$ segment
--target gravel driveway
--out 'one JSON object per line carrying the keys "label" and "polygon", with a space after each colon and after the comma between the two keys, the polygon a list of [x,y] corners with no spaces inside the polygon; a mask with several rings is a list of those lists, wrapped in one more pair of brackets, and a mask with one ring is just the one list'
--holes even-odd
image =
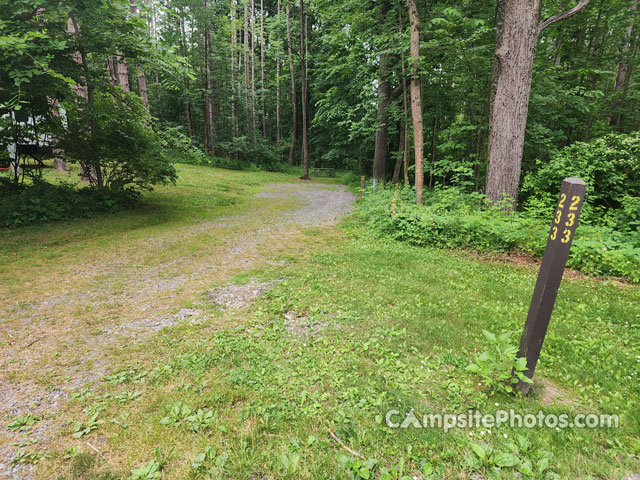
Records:
{"label": "gravel driveway", "polygon": [[[61,419],[55,415],[73,393],[100,381],[110,370],[108,351],[125,342],[143,342],[147,336],[164,327],[202,317],[202,310],[179,308],[186,301],[197,301],[204,290],[229,279],[238,273],[275,263],[261,247],[272,244],[284,245],[304,227],[329,226],[351,210],[354,197],[344,186],[307,183],[269,185],[249,200],[252,208],[243,213],[189,225],[174,232],[151,233],[148,237],[132,241],[130,245],[113,245],[113,251],[100,252],[95,258],[79,258],[76,270],[78,285],[64,290],[54,290],[44,298],[19,307],[10,304],[0,305],[0,337],[8,339],[0,347],[0,479],[31,479],[30,465],[10,465],[18,449],[10,444],[21,441],[22,434],[8,432],[6,425],[12,418],[29,413],[43,418],[32,429],[29,436],[43,452],[55,441]],[[219,240],[193,258],[171,258],[170,253],[184,239],[196,235],[204,235]],[[166,261],[152,265],[137,264],[121,252],[132,252],[153,249],[168,252]],[[55,378],[56,369],[64,369],[65,378],[48,384],[39,380],[51,372]],[[283,200],[294,208],[268,209],[270,202],[282,204]],[[71,314],[81,308],[90,313],[80,318]],[[69,275],[69,271],[60,271],[58,275]],[[112,311],[117,304],[117,315]]]}

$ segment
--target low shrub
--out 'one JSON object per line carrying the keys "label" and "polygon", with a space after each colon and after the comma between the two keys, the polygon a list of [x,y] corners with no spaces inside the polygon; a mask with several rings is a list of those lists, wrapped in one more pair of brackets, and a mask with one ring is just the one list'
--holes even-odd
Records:
{"label": "low shrub", "polygon": [[539,161],[536,169],[525,176],[520,197],[524,209],[533,215],[545,216],[554,210],[557,198],[557,189],[564,178],[574,176],[581,177],[587,184],[587,195],[582,215],[582,219],[595,222],[608,211],[624,208],[625,201],[630,193],[640,192],[640,132],[635,132],[630,134],[610,134],[594,140],[589,143],[577,142],[554,153],[548,162]]}
{"label": "low shrub", "polygon": [[[452,187],[425,193],[424,205],[416,205],[414,189],[405,187],[389,188],[379,187],[375,193],[369,190],[356,209],[357,216],[368,224],[376,234],[415,245],[503,252],[518,250],[540,257],[544,254],[551,218],[541,218],[522,212],[506,215],[499,208],[488,205],[483,195],[478,193],[464,193]],[[585,223],[578,227],[568,262],[569,267],[593,275],[606,275],[623,277],[633,282],[640,282],[640,236],[631,221],[626,229],[615,229],[610,226],[629,218],[636,219],[635,206],[617,214],[612,212],[610,225],[593,225]]]}
{"label": "low shrub", "polygon": [[133,189],[113,190],[105,188],[85,187],[77,189],[74,185],[64,183],[56,185],[41,181],[32,184],[17,186],[6,179],[0,179],[0,228],[12,228],[46,222],[76,218],[86,218],[99,214],[121,211],[132,208],[139,202],[141,196],[139,192]]}

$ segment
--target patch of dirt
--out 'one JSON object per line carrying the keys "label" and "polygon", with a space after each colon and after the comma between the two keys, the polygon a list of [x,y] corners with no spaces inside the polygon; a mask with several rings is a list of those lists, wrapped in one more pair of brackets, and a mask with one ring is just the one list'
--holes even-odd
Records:
{"label": "patch of dirt", "polygon": [[306,316],[298,316],[295,311],[289,310],[284,315],[288,331],[293,335],[297,337],[305,337],[319,332],[327,328],[328,324],[325,322],[313,322]]}
{"label": "patch of dirt", "polygon": [[277,281],[259,283],[256,279],[251,279],[247,284],[241,285],[230,283],[213,289],[208,292],[208,296],[220,309],[224,311],[243,308],[250,306],[253,301],[270,289]]}
{"label": "patch of dirt", "polygon": [[556,404],[567,404],[571,403],[570,397],[558,386],[549,379],[540,379],[536,381],[537,385],[536,391],[538,400],[545,405],[549,406]]}
{"label": "patch of dirt", "polygon": [[[518,266],[538,270],[542,263],[542,258],[532,256],[531,254],[518,250],[514,250],[506,253],[500,252],[476,252],[469,250],[457,250],[458,254],[465,256],[467,258],[470,256],[482,261],[514,264]],[[622,287],[634,285],[620,278],[604,276],[596,276],[588,275],[579,271],[568,268],[565,268],[563,277],[570,279],[585,279],[589,278],[598,282],[606,282]]]}

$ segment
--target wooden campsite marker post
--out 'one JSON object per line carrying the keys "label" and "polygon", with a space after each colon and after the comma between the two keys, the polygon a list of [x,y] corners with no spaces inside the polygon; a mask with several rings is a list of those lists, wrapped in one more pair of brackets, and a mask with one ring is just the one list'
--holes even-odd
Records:
{"label": "wooden campsite marker post", "polygon": [[361,179],[361,195],[364,196],[365,192],[365,176],[362,176]]}
{"label": "wooden campsite marker post", "polygon": [[[552,222],[547,244],[520,343],[518,357],[527,357],[527,369],[524,373],[528,378],[532,379],[546,333],[573,239],[583,204],[586,191],[586,183],[578,178],[573,177],[564,179]],[[526,395],[530,387],[530,383],[519,381],[517,389]]]}

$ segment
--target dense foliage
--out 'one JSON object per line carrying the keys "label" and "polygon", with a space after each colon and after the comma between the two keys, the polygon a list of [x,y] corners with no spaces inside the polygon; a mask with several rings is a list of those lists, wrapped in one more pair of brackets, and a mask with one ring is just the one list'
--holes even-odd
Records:
{"label": "dense foliage", "polygon": [[71,184],[52,184],[44,182],[38,182],[28,185],[16,186],[0,178],[0,228],[12,228],[40,223],[77,218],[85,218],[100,214],[115,212],[131,208],[139,203],[140,197],[136,191],[130,190],[114,190],[107,188],[99,189],[92,187],[77,188]]}
{"label": "dense foliage", "polygon": [[[93,187],[72,194],[73,187],[47,185],[33,164],[14,169],[18,174],[11,175],[15,189],[2,184],[3,208],[12,210],[3,215],[3,224],[11,226],[74,216],[86,216],[88,212],[119,209],[142,190],[148,190],[155,184],[174,182],[176,175],[170,156],[163,154],[162,140],[142,98],[141,67],[151,65],[159,69],[179,68],[170,55],[163,54],[152,46],[145,22],[132,12],[128,1],[47,1],[22,0],[15,2],[0,2],[0,25],[4,33],[0,40],[0,81],[0,145],[35,145],[39,150],[47,146],[61,161],[80,163],[82,177]],[[126,66],[138,74],[138,92],[131,90]],[[118,81],[112,72],[116,64],[121,77]],[[65,168],[66,163],[59,163],[58,168]]]}
{"label": "dense foliage", "polygon": [[[357,207],[357,215],[368,223],[376,233],[415,245],[470,249],[485,252],[490,251],[511,252],[519,250],[540,258],[544,252],[551,214],[546,216],[538,212],[519,212],[506,216],[499,205],[488,205],[484,196],[476,193],[466,193],[455,187],[437,189],[425,195],[425,205],[415,205],[413,193],[410,187],[380,188],[375,192],[369,190]],[[624,277],[633,282],[640,282],[640,230],[636,219],[634,229],[614,230],[607,223],[609,217],[583,222],[577,230],[567,265],[588,274],[617,276]],[[614,215],[635,218],[640,199],[633,197],[632,207],[617,210]]]}

